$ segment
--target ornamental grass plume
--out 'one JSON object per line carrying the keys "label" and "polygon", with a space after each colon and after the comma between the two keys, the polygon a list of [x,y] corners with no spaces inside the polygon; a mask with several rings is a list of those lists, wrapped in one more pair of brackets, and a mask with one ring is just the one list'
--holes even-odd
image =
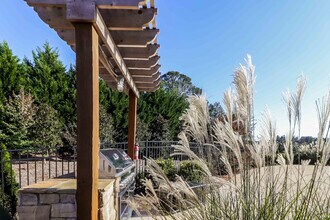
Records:
{"label": "ornamental grass plume", "polygon": [[[254,95],[255,69],[249,54],[244,65],[240,65],[235,72],[232,88],[225,92],[223,100],[225,112],[225,116],[211,124],[208,113],[206,96],[192,96],[188,98],[189,108],[181,117],[184,123],[184,130],[179,136],[179,144],[174,146],[175,151],[172,156],[183,155],[193,162],[200,166],[204,176],[203,183],[200,187],[194,188],[179,176],[171,182],[153,159],[148,159],[148,170],[153,180],[145,180],[146,195],[138,195],[130,203],[137,212],[143,210],[155,219],[204,220],[235,219],[328,219],[330,215],[330,170],[327,165],[330,155],[329,127],[330,115],[330,90],[328,95],[316,102],[319,128],[317,143],[313,147],[317,149],[319,157],[316,165],[309,165],[309,161],[302,161],[298,164],[294,164],[294,138],[300,135],[300,127],[302,119],[302,112],[301,105],[306,87],[306,79],[302,76],[298,78],[296,91],[284,93],[283,98],[287,109],[289,129],[285,138],[284,150],[279,149],[276,139],[276,124],[272,117],[269,108],[265,109],[260,122],[260,134],[255,136],[253,99]],[[190,147],[189,140],[197,141],[205,149],[210,149],[212,156],[203,155],[204,150],[196,152]],[[223,169],[215,169],[220,164]]]}

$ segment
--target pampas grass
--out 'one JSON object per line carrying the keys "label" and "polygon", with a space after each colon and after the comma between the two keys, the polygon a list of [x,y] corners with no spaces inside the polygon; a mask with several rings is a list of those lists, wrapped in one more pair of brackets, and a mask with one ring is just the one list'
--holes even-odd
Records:
{"label": "pampas grass", "polygon": [[[330,215],[330,188],[329,184],[330,170],[326,165],[330,154],[329,127],[330,113],[330,94],[316,102],[318,117],[319,130],[318,139],[314,147],[318,150],[320,156],[316,166],[310,166],[308,161],[302,161],[300,165],[293,165],[293,138],[300,135],[300,127],[302,119],[301,105],[306,87],[306,79],[302,76],[298,78],[296,92],[287,91],[283,95],[283,99],[286,106],[289,126],[284,147],[284,152],[279,152],[276,140],[276,123],[272,118],[270,110],[266,108],[260,121],[261,131],[255,138],[253,101],[255,77],[255,67],[249,54],[244,65],[240,65],[236,70],[233,77],[233,87],[225,92],[223,102],[226,116],[210,125],[207,103],[205,96],[192,96],[188,98],[190,106],[181,118],[184,123],[184,131],[179,135],[180,143],[174,147],[175,151],[173,155],[185,155],[194,163],[200,166],[205,177],[201,188],[193,189],[181,177],[177,176],[174,182],[170,181],[154,160],[148,159],[148,170],[153,177],[153,181],[157,182],[157,188],[151,180],[146,180],[145,184],[147,191],[147,195],[139,195],[130,203],[135,210],[143,210],[156,219],[202,220],[237,219],[327,219]],[[189,138],[211,149],[212,157],[198,155],[189,148]],[[226,175],[215,171],[214,167],[221,162]],[[233,167],[233,161],[237,161],[237,167]]]}

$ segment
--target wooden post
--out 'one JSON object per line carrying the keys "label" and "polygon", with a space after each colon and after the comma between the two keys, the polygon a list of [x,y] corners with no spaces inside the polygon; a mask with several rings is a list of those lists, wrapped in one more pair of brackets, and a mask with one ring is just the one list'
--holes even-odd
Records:
{"label": "wooden post", "polygon": [[77,193],[76,197],[77,205],[77,219],[82,220],[98,220],[98,168],[99,146],[99,66],[98,35],[92,23],[85,23],[74,23],[75,29],[76,54],[77,88]]}
{"label": "wooden post", "polygon": [[129,92],[129,116],[128,135],[128,154],[133,160],[134,156],[134,146],[136,143],[136,127],[137,109],[137,98],[133,91],[131,89]]}

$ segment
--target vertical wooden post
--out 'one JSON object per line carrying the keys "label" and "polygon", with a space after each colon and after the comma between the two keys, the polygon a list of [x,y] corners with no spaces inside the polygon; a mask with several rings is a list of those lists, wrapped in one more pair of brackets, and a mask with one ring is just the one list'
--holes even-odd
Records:
{"label": "vertical wooden post", "polygon": [[133,91],[131,89],[129,92],[129,116],[128,135],[128,154],[133,160],[134,156],[134,146],[136,142],[136,128],[137,110],[137,98]]}
{"label": "vertical wooden post", "polygon": [[76,197],[77,201],[77,218],[80,220],[98,220],[98,167],[99,145],[99,50],[98,35],[94,28],[92,23],[86,23],[75,23],[76,60],[77,82],[77,193]]}

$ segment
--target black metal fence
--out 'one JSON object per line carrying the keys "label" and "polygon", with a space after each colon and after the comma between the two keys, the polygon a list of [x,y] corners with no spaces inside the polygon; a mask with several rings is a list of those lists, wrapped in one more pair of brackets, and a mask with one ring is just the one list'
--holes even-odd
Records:
{"label": "black metal fence", "polygon": [[0,206],[6,209],[12,215],[16,213],[17,197],[17,190],[22,187],[26,186],[30,184],[40,182],[52,178],[75,178],[76,174],[76,158],[73,149],[63,152],[63,148],[54,148],[50,149],[46,148],[34,148],[30,149],[0,150],[0,156],[1,160],[0,165],[0,170],[1,174],[0,178],[1,182],[0,189]]}
{"label": "black metal fence", "polygon": [[[147,161],[146,158],[151,158],[155,159],[162,158],[166,158],[170,157],[171,154],[174,153],[174,149],[173,145],[177,145],[179,143],[176,141],[140,141],[139,143],[138,141],[139,149],[139,160],[136,161],[136,172],[139,173],[144,172],[147,164],[146,165]],[[100,148],[102,149],[111,148],[115,148],[124,149],[126,152],[128,147],[128,142],[123,142],[121,143],[105,143],[101,144]],[[203,152],[205,156],[205,148],[204,148],[200,145],[196,143],[190,143],[190,149],[196,153],[196,154],[201,155],[202,151]],[[187,157],[182,155],[176,155],[178,156],[174,156],[174,160],[179,161],[181,161],[187,159]]]}
{"label": "black metal fence", "polygon": [[[10,164],[11,170],[15,173],[14,175],[18,184],[20,188],[30,184],[35,183],[46,180],[46,179],[62,177],[65,178],[75,178],[76,174],[76,157],[74,153],[68,154],[62,153],[62,148],[54,148],[50,149],[44,148],[35,148],[31,149],[11,150],[6,151],[9,156],[9,160],[1,160],[1,169],[4,169],[6,163]],[[5,151],[0,151],[1,157],[5,153]],[[0,171],[3,173],[3,170]]]}
{"label": "black metal fence", "polygon": [[[1,160],[1,165],[0,170],[2,175],[1,180],[5,179],[3,170],[6,165],[10,166],[12,172],[10,176],[15,176],[15,179],[19,186],[19,188],[51,178],[76,178],[76,157],[75,150],[66,151],[61,148],[62,147],[52,148],[53,149],[43,148],[20,149],[12,150],[0,151],[0,158],[4,158],[3,156],[6,152],[9,156],[5,160]],[[174,151],[173,145],[179,144],[175,141],[143,141],[139,143],[139,156],[140,160],[138,162],[137,171],[140,172],[144,169],[144,162],[146,158],[152,158],[156,159],[161,158],[168,158]],[[111,148],[118,148],[127,150],[128,145],[126,141],[121,143],[104,143],[100,145],[100,149]],[[190,147],[196,154],[202,150],[201,146],[195,143],[190,143]],[[175,160],[182,160],[187,159],[183,156],[179,155],[174,157]],[[2,185],[5,181],[1,181]]]}
{"label": "black metal fence", "polygon": [[[0,166],[0,170],[1,174],[0,178],[1,182],[0,189],[0,206],[6,206],[5,204],[8,195],[15,199],[17,189],[31,184],[36,183],[53,178],[76,178],[76,150],[73,148],[66,149],[62,147],[57,147],[52,149],[44,148],[18,149],[14,150],[0,150],[1,161]],[[144,172],[146,167],[146,158],[152,158],[156,159],[161,158],[168,158],[174,151],[173,145],[179,144],[178,142],[172,141],[139,141],[139,159],[136,163],[136,173]],[[100,145],[100,149],[111,148],[118,148],[127,150],[128,145],[126,141],[122,143],[104,143]],[[195,143],[191,143],[190,148],[196,153],[200,152],[202,147]],[[178,155],[173,158],[177,161],[187,159],[185,156]]]}

